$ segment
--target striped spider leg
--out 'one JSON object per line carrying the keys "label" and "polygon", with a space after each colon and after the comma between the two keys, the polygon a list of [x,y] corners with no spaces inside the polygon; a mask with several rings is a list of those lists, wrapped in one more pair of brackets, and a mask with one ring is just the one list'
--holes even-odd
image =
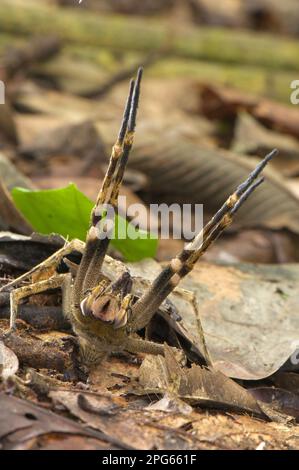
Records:
{"label": "striped spider leg", "polygon": [[51,289],[61,288],[63,292],[63,312],[70,320],[75,330],[84,328],[84,319],[88,324],[93,319],[101,319],[108,324],[113,323],[115,328],[120,328],[125,322],[131,298],[131,283],[128,272],[117,282],[111,284],[101,273],[102,264],[109,245],[109,236],[101,236],[99,227],[105,205],[110,204],[116,208],[119,190],[130,151],[133,143],[142,74],[142,69],[139,69],[136,80],[131,80],[129,94],[125,108],[123,118],[117,140],[113,147],[107,171],[95,205],[92,211],[90,226],[87,236],[85,245],[78,241],[73,241],[62,249],[24,275],[5,286],[5,290],[11,290],[32,274],[46,271],[50,267],[56,268],[61,260],[73,250],[79,247],[82,254],[82,258],[79,266],[72,266],[71,262],[67,262],[71,272],[65,275],[54,275],[50,279],[41,281],[12,290],[11,295],[11,315],[10,319],[11,327],[14,327],[17,315],[18,305],[23,298]]}
{"label": "striped spider leg", "polygon": [[132,315],[129,326],[131,331],[137,331],[145,327],[149,322],[162,303],[175,288],[183,277],[184,277],[191,271],[198,260],[218,237],[231,223],[235,214],[254,190],[263,182],[263,178],[257,179],[260,174],[270,160],[278,153],[277,150],[273,150],[260,162],[247,178],[226,201],[196,237],[165,267],[142,296],[132,307]]}
{"label": "striped spider leg", "polygon": [[[128,280],[128,272],[114,285],[103,288],[101,268],[110,242],[109,230],[113,230],[113,220],[110,229],[106,219],[106,209],[109,205],[114,209],[113,216],[117,211],[117,204],[119,191],[130,152],[133,143],[139,99],[142,74],[142,69],[138,70],[136,81],[132,80],[121,126],[117,140],[113,147],[107,171],[95,205],[91,214],[90,228],[87,234],[85,249],[74,283],[73,303],[76,308],[79,304],[81,313],[86,314],[87,312],[97,317],[103,301],[99,302],[99,298],[107,294],[110,299],[111,290],[115,293],[119,291],[121,299],[128,307],[130,298],[131,284]],[[114,308],[115,326],[122,327],[125,320],[124,308],[120,307],[120,312],[124,317],[121,321],[117,316],[118,312]],[[110,311],[109,321],[113,321],[111,317],[112,313],[107,301],[106,309]]]}

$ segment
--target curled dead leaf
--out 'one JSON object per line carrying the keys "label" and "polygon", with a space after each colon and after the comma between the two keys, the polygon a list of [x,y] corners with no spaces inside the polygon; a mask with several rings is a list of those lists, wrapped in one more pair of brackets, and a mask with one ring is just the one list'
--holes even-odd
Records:
{"label": "curled dead leaf", "polygon": [[0,340],[0,375],[3,381],[5,381],[15,374],[17,373],[19,367],[19,363],[18,359],[16,355],[10,348],[6,347],[2,340],[1,342]]}
{"label": "curled dead leaf", "polygon": [[145,359],[141,365],[139,381],[141,386],[138,390],[139,393],[150,394],[150,393],[169,394],[179,398],[194,406],[205,406],[224,409],[231,409],[245,412],[249,412],[264,418],[264,414],[261,410],[256,400],[243,388],[235,382],[227,377],[219,371],[198,366],[193,364],[191,368],[182,368],[177,361],[171,349],[165,344],[165,357],[159,356],[150,356]]}

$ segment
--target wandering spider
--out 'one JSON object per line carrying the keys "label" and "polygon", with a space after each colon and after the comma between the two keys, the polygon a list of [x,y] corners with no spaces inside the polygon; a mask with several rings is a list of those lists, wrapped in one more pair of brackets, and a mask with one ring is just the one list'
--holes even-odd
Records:
{"label": "wandering spider", "polygon": [[[143,70],[139,69],[136,80],[131,81],[129,93],[117,141],[113,147],[107,171],[95,205],[92,211],[90,224],[85,243],[73,240],[49,258],[29,272],[8,284],[3,288],[11,290],[10,299],[11,308],[10,325],[14,329],[20,300],[24,298],[54,288],[62,288],[63,313],[69,320],[78,338],[83,360],[88,363],[97,363],[105,356],[111,353],[125,351],[133,353],[143,352],[153,354],[163,354],[163,345],[141,338],[137,332],[147,326],[161,305],[182,279],[191,271],[198,260],[224,229],[230,225],[235,214],[254,190],[263,182],[263,178],[257,178],[268,162],[278,152],[274,150],[261,161],[247,178],[226,201],[202,230],[161,272],[148,288],[138,297],[132,293],[132,279],[127,269],[115,282],[102,274],[102,266],[109,244],[109,237],[99,236],[99,225],[105,216],[102,208],[109,204],[116,208],[120,188],[134,137],[142,74]],[[42,271],[50,267],[57,268],[60,262],[74,250],[81,252],[82,258],[79,265],[66,261],[70,271],[65,274],[55,274],[49,279],[16,288],[25,277],[29,277],[33,272]]]}

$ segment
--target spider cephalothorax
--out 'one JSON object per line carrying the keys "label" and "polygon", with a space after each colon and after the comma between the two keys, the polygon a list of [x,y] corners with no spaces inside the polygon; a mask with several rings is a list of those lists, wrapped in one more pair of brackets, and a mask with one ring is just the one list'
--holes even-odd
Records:
{"label": "spider cephalothorax", "polygon": [[[227,200],[202,230],[161,272],[148,288],[137,297],[132,292],[132,280],[127,270],[114,283],[102,274],[102,266],[109,244],[109,237],[102,236],[105,229],[103,222],[105,217],[105,207],[110,204],[116,209],[119,192],[131,148],[133,144],[142,73],[141,68],[137,75],[136,81],[132,80],[121,126],[117,140],[113,147],[107,171],[95,205],[91,214],[91,220],[85,244],[77,240],[73,240],[51,257],[25,275],[5,286],[6,289],[11,289],[32,272],[59,265],[60,261],[73,250],[81,251],[82,257],[79,267],[70,267],[70,272],[66,274],[57,274],[47,280],[15,289],[11,293],[11,328],[15,326],[18,304],[22,298],[53,288],[62,288],[63,296],[63,314],[68,317],[79,340],[84,361],[95,363],[111,352],[127,351],[132,353],[143,352],[154,354],[164,354],[163,345],[146,340],[136,333],[147,326],[159,308],[183,277],[187,275],[201,256],[231,222],[236,212],[256,188],[263,182],[263,178],[257,179],[268,162],[277,152],[273,151],[262,160],[246,179]],[[205,358],[209,357],[205,346]]]}

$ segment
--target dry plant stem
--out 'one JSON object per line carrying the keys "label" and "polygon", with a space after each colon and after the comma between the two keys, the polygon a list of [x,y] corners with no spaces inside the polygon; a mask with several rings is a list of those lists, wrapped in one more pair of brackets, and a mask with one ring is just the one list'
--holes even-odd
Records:
{"label": "dry plant stem", "polygon": [[29,271],[8,283],[0,288],[0,293],[9,291],[13,288],[17,286],[24,281],[30,278],[33,274],[38,273],[46,272],[50,268],[57,268],[63,258],[70,254],[74,251],[78,251],[80,253],[84,253],[84,242],[76,239],[66,243],[63,247],[48,258],[34,267]]}
{"label": "dry plant stem", "polygon": [[63,339],[54,340],[50,342],[46,342],[38,338],[26,330],[19,329],[16,331],[11,331],[7,334],[7,329],[1,337],[1,339],[7,347],[13,350],[19,359],[22,366],[24,365],[38,369],[52,369],[63,373],[68,370],[71,371],[74,367],[72,355],[77,347],[73,341],[68,344]]}
{"label": "dry plant stem", "polygon": [[39,282],[21,287],[12,291],[10,295],[10,303],[11,307],[10,318],[10,329],[14,329],[18,311],[18,306],[21,300],[21,299],[49,290],[54,289],[61,288],[64,282],[67,275],[62,274],[51,277],[50,279],[41,281]]}
{"label": "dry plant stem", "polygon": [[[33,328],[42,331],[49,331],[53,330],[62,331],[70,331],[71,326],[69,322],[62,313],[62,309],[61,306],[44,306],[36,305],[29,303],[30,304],[20,305],[18,309],[18,317]],[[7,305],[0,307],[0,320],[3,319],[5,320],[10,318],[11,311],[10,310],[10,297],[8,293]]]}

